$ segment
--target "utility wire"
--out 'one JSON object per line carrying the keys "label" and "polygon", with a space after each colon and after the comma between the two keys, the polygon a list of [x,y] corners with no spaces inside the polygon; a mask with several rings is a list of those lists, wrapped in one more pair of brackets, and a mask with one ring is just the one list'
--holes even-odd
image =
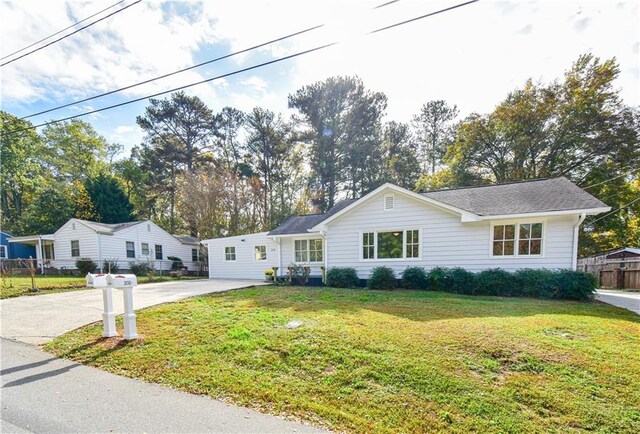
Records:
{"label": "utility wire", "polygon": [[[7,135],[12,135],[22,131],[33,129],[62,122],[130,104],[188,88],[245,72],[287,60],[334,46],[340,43],[338,40],[330,43],[318,46],[286,56],[238,70],[207,79],[195,82],[168,90],[112,105],[67,117],[24,128],[6,132]],[[480,0],[472,0],[443,9],[408,20],[368,32],[367,35],[375,33],[413,22],[471,4]]]}
{"label": "utility wire", "polygon": [[[116,93],[171,76],[213,63],[266,46],[278,42],[306,33],[314,31],[325,26],[327,24],[320,24],[285,35],[260,44],[205,61],[201,63],[155,77],[136,83],[79,100],[68,103],[25,116],[19,119],[23,120],[62,109],[74,105],[82,103]],[[401,0],[392,0],[374,7],[373,9],[379,9],[390,5],[396,3]]]}
{"label": "utility wire", "polygon": [[63,29],[29,45],[11,53],[0,58],[0,60],[3,60],[29,48],[55,36],[85,21],[98,15],[103,12],[116,6],[126,1],[127,0],[120,0],[120,1],[98,12],[97,12],[92,15],[74,23],[71,25]]}
{"label": "utility wire", "polygon": [[[605,180],[604,181],[589,185],[581,188],[586,189],[600,185],[604,184],[610,181],[617,179],[621,177],[630,175],[630,173],[624,173]],[[622,170],[629,169],[633,166],[628,166],[627,167],[620,169]]]}
{"label": "utility wire", "polygon": [[103,17],[80,28],[71,33],[68,34],[48,43],[13,59],[6,62],[0,64],[0,67],[7,65],[27,56],[45,48],[60,41],[73,35],[91,26],[112,16],[125,10],[141,2],[143,0],[138,0],[126,6]]}
{"label": "utility wire", "polygon": [[640,201],[640,197],[639,197],[634,200],[622,206],[617,209],[606,214],[590,222],[589,224],[594,224],[599,221],[616,213],[621,210],[626,208],[638,201]]}

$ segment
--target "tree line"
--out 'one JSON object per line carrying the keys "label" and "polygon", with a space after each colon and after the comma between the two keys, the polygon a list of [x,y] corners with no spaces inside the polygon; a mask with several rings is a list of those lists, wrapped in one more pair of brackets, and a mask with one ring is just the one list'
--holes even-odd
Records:
{"label": "tree line", "polygon": [[507,95],[490,113],[460,117],[457,106],[441,100],[427,101],[408,122],[385,121],[388,98],[384,93],[367,89],[359,77],[333,77],[303,87],[288,97],[288,106],[296,112],[291,118],[259,106],[246,113],[230,106],[216,113],[199,97],[177,92],[164,99],[152,99],[136,121],[145,138],[126,158],[119,158],[123,148],[100,137],[87,122],[74,120],[46,126],[40,133],[30,130],[14,134],[6,133],[32,125],[2,111],[1,211],[3,229],[18,234],[52,232],[71,216],[112,223],[135,219],[151,219],[172,233],[185,233],[206,238],[269,230],[295,214],[326,211],[342,198],[358,198],[387,181],[416,191],[561,176],[567,177],[619,211],[605,218],[589,218],[582,231],[581,254],[620,246],[640,244],[640,201],[633,202],[640,194],[639,109],[625,105],[613,83],[620,72],[615,59],[602,61],[591,55],[582,55],[561,78],[550,83],[527,82]]}

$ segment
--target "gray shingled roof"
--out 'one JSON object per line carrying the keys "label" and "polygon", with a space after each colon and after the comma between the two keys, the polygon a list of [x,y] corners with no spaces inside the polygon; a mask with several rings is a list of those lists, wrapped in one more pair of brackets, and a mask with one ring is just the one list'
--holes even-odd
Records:
{"label": "gray shingled roof", "polygon": [[184,244],[198,244],[200,243],[200,239],[192,236],[186,235],[172,235]]}
{"label": "gray shingled roof", "polygon": [[275,235],[303,234],[308,233],[308,230],[356,201],[353,198],[348,200],[343,200],[334,205],[328,212],[321,214],[316,214],[295,216],[288,219],[278,227],[268,233],[268,236]]}
{"label": "gray shingled roof", "polygon": [[425,192],[421,194],[432,199],[481,216],[517,214],[599,208],[608,206],[604,203],[565,178],[557,178],[518,182],[512,183]]}
{"label": "gray shingled roof", "polygon": [[143,223],[143,221],[123,222],[124,223],[111,224],[101,223],[79,219],[77,220],[81,222],[93,230],[105,234],[112,234],[118,231],[138,224]]}

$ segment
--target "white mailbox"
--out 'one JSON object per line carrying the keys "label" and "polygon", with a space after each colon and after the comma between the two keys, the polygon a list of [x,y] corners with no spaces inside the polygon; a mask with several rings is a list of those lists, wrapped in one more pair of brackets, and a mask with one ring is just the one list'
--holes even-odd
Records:
{"label": "white mailbox", "polygon": [[111,279],[111,285],[115,288],[121,288],[128,287],[137,286],[137,277],[133,274],[114,274],[110,275]]}
{"label": "white mailbox", "polygon": [[94,274],[88,273],[86,276],[86,285],[89,287],[105,287],[109,286],[108,283],[107,274]]}

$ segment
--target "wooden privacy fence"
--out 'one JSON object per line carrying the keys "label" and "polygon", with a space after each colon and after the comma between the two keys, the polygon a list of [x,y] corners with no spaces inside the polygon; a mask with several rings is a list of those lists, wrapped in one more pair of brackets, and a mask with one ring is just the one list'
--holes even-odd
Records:
{"label": "wooden privacy fence", "polygon": [[630,260],[610,260],[594,261],[578,260],[578,270],[588,272],[595,275],[599,280],[600,288],[611,288],[640,290],[640,260],[634,259]]}

